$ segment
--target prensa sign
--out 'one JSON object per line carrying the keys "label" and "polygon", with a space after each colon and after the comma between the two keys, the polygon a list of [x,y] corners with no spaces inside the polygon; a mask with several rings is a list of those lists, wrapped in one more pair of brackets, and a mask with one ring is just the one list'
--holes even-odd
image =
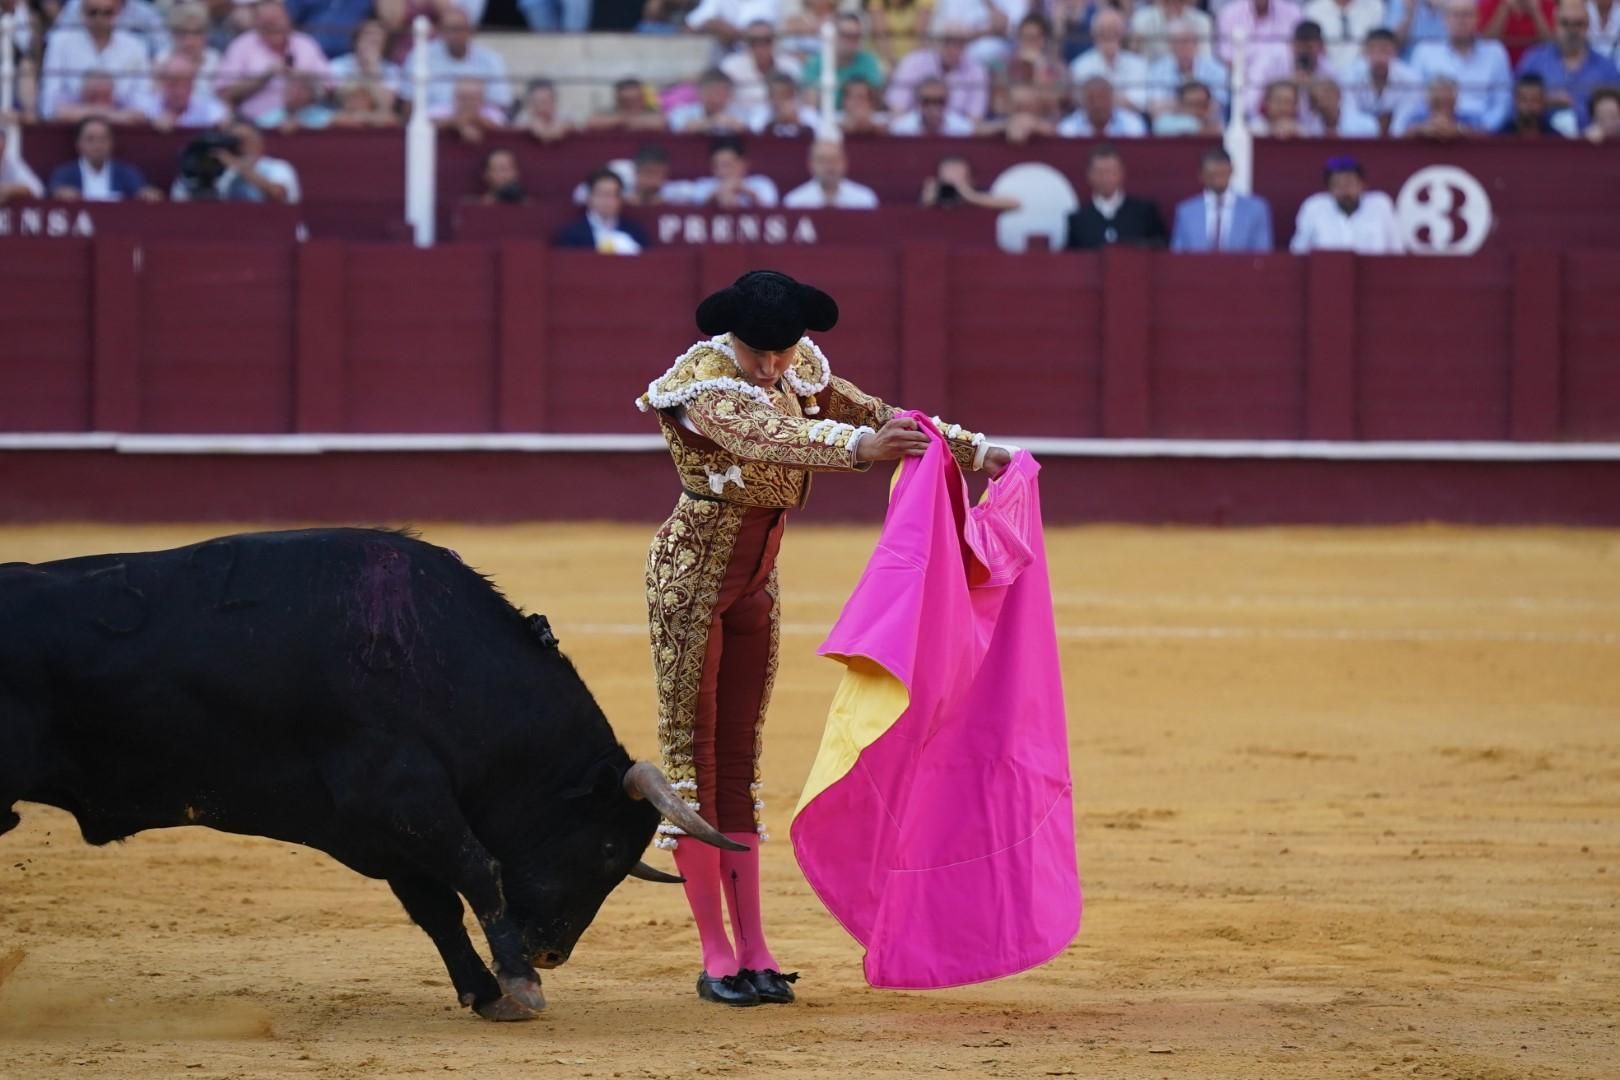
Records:
{"label": "prensa sign", "polygon": [[88,209],[79,208],[25,206],[20,208],[0,207],[0,237],[46,237],[50,238],[89,237],[95,234],[93,219]]}
{"label": "prensa sign", "polygon": [[663,213],[658,216],[656,228],[658,244],[711,244],[758,243],[774,245],[789,244],[817,244],[819,239],[814,223],[809,216],[774,213],[759,214],[689,213]]}

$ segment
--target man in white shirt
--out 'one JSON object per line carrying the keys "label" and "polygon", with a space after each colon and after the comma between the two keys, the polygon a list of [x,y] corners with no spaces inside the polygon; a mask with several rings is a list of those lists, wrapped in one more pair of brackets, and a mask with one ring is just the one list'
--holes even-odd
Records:
{"label": "man in white shirt", "polygon": [[741,132],[747,129],[749,116],[737,106],[733,81],[718,68],[705,71],[699,78],[697,88],[698,100],[673,106],[666,115],[669,128],[672,132],[716,135]]}
{"label": "man in white shirt", "polygon": [[780,0],[704,0],[687,15],[686,24],[688,29],[715,39],[728,50],[744,32],[744,28],[756,22],[764,22],[774,28],[781,21]]}
{"label": "man in white shirt", "polygon": [[1390,255],[1404,253],[1405,246],[1392,201],[1386,193],[1366,191],[1363,168],[1354,158],[1329,159],[1326,169],[1327,190],[1310,196],[1300,208],[1290,249],[1295,255],[1316,251],[1349,251],[1365,255]]}
{"label": "man in white shirt", "polygon": [[734,52],[721,61],[719,68],[733,81],[735,105],[742,113],[751,114],[768,103],[767,82],[773,75],[783,74],[798,82],[803,72],[797,60],[776,53],[775,28],[767,21],[757,20],[748,25],[743,35],[744,47]]}
{"label": "man in white shirt", "polygon": [[812,145],[809,156],[809,168],[813,179],[789,192],[782,200],[783,207],[798,209],[822,209],[826,208],[870,210],[879,207],[878,198],[872,189],[847,179],[847,159],[842,143],[819,140]]}
{"label": "man in white shirt", "polygon": [[936,35],[942,34],[948,27],[957,27],[966,31],[973,39],[967,47],[967,53],[975,62],[988,68],[999,68],[1012,53],[1012,38],[1019,21],[1035,6],[1027,0],[936,0],[929,30]]}
{"label": "man in white shirt", "polygon": [[1137,6],[1130,20],[1131,47],[1151,65],[1169,57],[1171,53],[1169,41],[1173,25],[1183,23],[1197,39],[1197,56],[1212,56],[1213,21],[1207,13],[1192,5],[1189,0],[1157,0]]}
{"label": "man in white shirt", "polygon": [[1303,11],[1303,16],[1321,27],[1326,45],[1328,63],[1335,72],[1348,72],[1360,57],[1364,41],[1370,32],[1385,25],[1385,0],[1309,0]]}
{"label": "man in white shirt", "polygon": [[1085,138],[1104,136],[1116,138],[1130,138],[1145,137],[1148,133],[1147,124],[1139,114],[1116,106],[1113,86],[1102,76],[1093,76],[1080,87],[1080,107],[1063,119],[1058,125],[1057,131],[1060,136]]}
{"label": "man in white shirt", "polygon": [[1149,65],[1149,111],[1156,115],[1176,109],[1180,87],[1189,82],[1198,82],[1206,86],[1224,114],[1228,101],[1228,72],[1224,65],[1214,58],[1207,45],[1197,37],[1196,23],[1186,20],[1175,20],[1165,27],[1168,49],[1164,55]]}
{"label": "man in white shirt", "polygon": [[1149,84],[1148,63],[1144,58],[1123,48],[1125,25],[1123,17],[1114,9],[1104,7],[1092,20],[1092,36],[1095,46],[1081,55],[1069,66],[1073,83],[1080,84],[1093,77],[1104,77],[1114,88],[1117,97],[1133,110],[1144,111],[1148,108]]}
{"label": "man in white shirt", "polygon": [[1362,55],[1350,69],[1346,84],[1351,100],[1359,111],[1371,117],[1378,123],[1381,133],[1386,135],[1403,128],[1407,117],[1422,108],[1424,101],[1422,76],[1398,56],[1398,43],[1392,31],[1380,28],[1367,34]]}
{"label": "man in white shirt", "polygon": [[146,45],[137,37],[115,27],[120,10],[120,0],[87,0],[81,8],[84,19],[84,27],[68,26],[52,31],[48,38],[42,64],[41,116],[51,120],[61,104],[78,100],[83,76],[89,72],[103,72],[115,77],[115,98],[125,107],[137,106],[145,89],[150,61]]}
{"label": "man in white shirt", "polygon": [[154,69],[155,86],[146,103],[145,111],[154,128],[163,132],[176,128],[205,128],[215,126],[226,119],[227,113],[218,98],[198,92],[198,69],[190,57],[176,53],[159,62]]}
{"label": "man in white shirt", "polygon": [[711,175],[683,183],[673,183],[668,187],[668,201],[694,205],[706,205],[728,210],[770,208],[779,205],[778,188],[768,176],[750,173],[742,142],[733,136],[714,139],[710,152]]}
{"label": "man in white shirt", "polygon": [[[486,104],[504,115],[512,104],[512,91],[504,61],[498,53],[473,41],[472,25],[465,11],[453,5],[441,15],[438,37],[427,46],[429,83],[427,107],[433,113],[448,114],[453,106],[454,87],[461,79],[478,79],[484,84]],[[415,90],[408,78],[402,88],[404,98],[410,99]],[[412,70],[413,57],[409,54],[401,67],[408,73]]]}
{"label": "man in white shirt", "polygon": [[949,90],[943,79],[929,77],[918,84],[913,99],[916,107],[891,121],[888,127],[888,134],[900,136],[932,135],[937,136],[964,137],[976,134],[973,122],[964,115],[949,108]]}
{"label": "man in white shirt", "polygon": [[751,112],[748,124],[750,131],[759,134],[768,134],[781,138],[797,138],[813,136],[819,127],[820,117],[816,109],[804,103],[799,94],[798,84],[791,76],[778,72],[769,79],[769,101]]}
{"label": "man in white shirt", "polygon": [[[149,57],[160,57],[170,48],[170,37],[163,12],[148,0],[122,0],[116,22],[116,28],[130,34],[141,40],[148,50]],[[90,25],[83,12],[83,0],[70,0],[56,16],[53,25],[58,28],[84,28]]]}

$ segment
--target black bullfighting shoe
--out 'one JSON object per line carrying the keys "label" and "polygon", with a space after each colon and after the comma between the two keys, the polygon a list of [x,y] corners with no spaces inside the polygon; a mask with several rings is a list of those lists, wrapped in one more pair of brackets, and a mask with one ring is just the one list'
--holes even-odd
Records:
{"label": "black bullfighting shoe", "polygon": [[731,1006],[745,1007],[759,1005],[762,1001],[752,982],[743,974],[718,977],[709,976],[705,970],[697,979],[697,991],[700,999]]}
{"label": "black bullfighting shoe", "polygon": [[795,1002],[795,995],[790,985],[799,979],[798,973],[783,974],[773,970],[754,970],[744,969],[738,974],[750,983],[756,992],[760,1002],[786,1004]]}

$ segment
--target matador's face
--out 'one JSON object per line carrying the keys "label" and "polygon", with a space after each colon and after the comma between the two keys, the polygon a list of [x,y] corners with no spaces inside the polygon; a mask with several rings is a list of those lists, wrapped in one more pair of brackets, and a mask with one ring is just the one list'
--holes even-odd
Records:
{"label": "matador's face", "polygon": [[781,350],[761,350],[745,344],[734,333],[731,338],[738,366],[747,377],[756,384],[765,387],[773,386],[791,367],[797,355],[797,344]]}

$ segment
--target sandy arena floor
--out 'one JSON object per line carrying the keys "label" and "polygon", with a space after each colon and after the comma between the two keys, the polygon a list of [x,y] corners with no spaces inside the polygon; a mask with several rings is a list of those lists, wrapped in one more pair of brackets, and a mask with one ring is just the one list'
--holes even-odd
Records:
{"label": "sandy arena floor", "polygon": [[[679,889],[629,881],[613,896],[567,966],[546,976],[551,1011],[529,1025],[487,1025],[458,1008],[435,952],[386,890],[305,849],[189,828],[149,834],[103,850],[84,846],[67,815],[27,804],[22,827],[0,841],[0,1077],[11,1078],[385,1077],[475,1072],[483,1077],[890,1076],[1262,1077],[1395,1076],[1500,1078],[1620,1076],[1620,533],[1559,531],[1379,530],[1174,531],[1090,527],[1050,535],[1068,695],[1087,909],[1080,941],[1045,969],[996,984],[928,995],[865,989],[856,948],[813,900],[784,841],[766,846],[767,912],[781,958],[806,974],[798,1007],[729,1012],[695,1001],[696,942]],[[516,601],[547,614],[634,753],[652,753],[653,709],[640,603],[645,528],[429,526],[423,531],[494,575]],[[767,741],[766,798],[779,837],[807,770],[838,670],[813,652],[869,552],[872,531],[797,529],[787,539],[785,661]],[[203,527],[0,529],[0,561],[178,544],[220,531]]]}

